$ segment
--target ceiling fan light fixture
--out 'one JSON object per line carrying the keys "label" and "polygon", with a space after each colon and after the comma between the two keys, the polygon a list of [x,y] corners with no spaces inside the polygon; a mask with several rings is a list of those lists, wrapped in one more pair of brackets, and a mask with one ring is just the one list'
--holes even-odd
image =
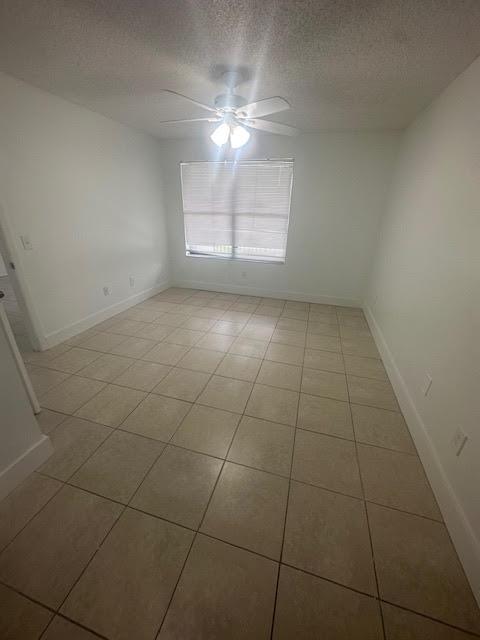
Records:
{"label": "ceiling fan light fixture", "polygon": [[234,125],[231,130],[230,137],[230,144],[233,149],[237,149],[243,146],[247,143],[250,138],[250,134],[249,131],[240,125]]}
{"label": "ceiling fan light fixture", "polygon": [[218,146],[220,147],[227,143],[230,133],[230,126],[224,122],[218,126],[213,132],[210,136],[211,140]]}

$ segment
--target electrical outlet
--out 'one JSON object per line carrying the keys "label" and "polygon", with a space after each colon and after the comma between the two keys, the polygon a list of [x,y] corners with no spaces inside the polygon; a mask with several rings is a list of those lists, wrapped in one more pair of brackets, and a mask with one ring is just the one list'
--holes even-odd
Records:
{"label": "electrical outlet", "polygon": [[130,276],[129,279],[130,287],[133,288],[134,288],[135,284],[135,278],[132,276]]}
{"label": "electrical outlet", "polygon": [[424,396],[427,396],[431,388],[432,384],[432,380],[431,376],[427,374],[425,378],[422,390]]}
{"label": "electrical outlet", "polygon": [[103,289],[104,296],[108,296],[111,295],[111,288],[108,286],[104,286]]}
{"label": "electrical outlet", "polygon": [[20,237],[24,250],[33,250],[33,247],[31,242],[29,236],[25,235],[21,235]]}
{"label": "electrical outlet", "polygon": [[468,437],[462,429],[458,427],[455,432],[452,438],[451,443],[457,457],[460,456],[468,440]]}

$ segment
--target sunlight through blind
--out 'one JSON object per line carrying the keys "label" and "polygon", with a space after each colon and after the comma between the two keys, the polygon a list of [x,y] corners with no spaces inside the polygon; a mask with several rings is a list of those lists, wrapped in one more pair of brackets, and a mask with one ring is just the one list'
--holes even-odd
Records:
{"label": "sunlight through blind", "polygon": [[191,162],[181,163],[181,171],[186,250],[188,256],[208,256],[285,263],[293,172],[293,160],[265,160],[261,161],[218,162]]}

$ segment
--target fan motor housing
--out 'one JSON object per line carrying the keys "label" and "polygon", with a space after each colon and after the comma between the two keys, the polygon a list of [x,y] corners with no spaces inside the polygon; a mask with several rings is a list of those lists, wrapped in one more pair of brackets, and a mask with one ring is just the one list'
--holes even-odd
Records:
{"label": "fan motor housing", "polygon": [[214,104],[217,109],[235,110],[243,106],[247,103],[246,99],[242,97],[232,93],[218,95],[215,99]]}

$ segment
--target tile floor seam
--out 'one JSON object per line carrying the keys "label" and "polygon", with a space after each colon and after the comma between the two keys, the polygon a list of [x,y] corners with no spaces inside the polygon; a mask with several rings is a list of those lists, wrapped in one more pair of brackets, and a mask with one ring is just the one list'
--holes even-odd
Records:
{"label": "tile floor seam", "polygon": [[[383,636],[384,640],[387,640],[386,628],[382,608],[380,602],[380,587],[377,569],[376,565],[374,549],[370,524],[368,515],[368,511],[366,502],[366,498],[359,457],[358,452],[358,448],[356,440],[354,440],[355,454],[362,493],[364,501],[364,512],[367,526],[370,549],[371,558],[375,580],[376,590],[376,600],[378,604],[378,608]],[[351,405],[350,391],[347,378],[346,377],[347,394],[348,398],[350,415],[353,429],[354,420]],[[345,359],[343,351],[343,343],[340,341],[342,357],[345,367]]]}
{"label": "tile floor seam", "polygon": [[[174,597],[182,576],[193,546],[199,534],[207,513],[225,466],[231,448],[242,419],[242,417],[240,417],[235,428],[223,461],[205,508],[197,530],[194,535],[193,539],[179,575],[178,579],[172,592],[171,597],[165,610],[165,613],[156,633],[155,638],[157,638],[160,633],[167,616]],[[249,400],[254,389],[255,381],[254,381],[247,399],[244,406],[244,411],[247,406]],[[255,378],[256,381],[260,369],[259,369]],[[240,415],[243,416],[244,412]],[[222,540],[221,542],[226,542]]]}
{"label": "tile floor seam", "polygon": [[[283,525],[282,540],[279,557],[279,562],[277,570],[277,576],[275,590],[275,594],[270,633],[270,640],[273,640],[273,636],[275,625],[276,610],[277,606],[279,588],[281,565],[283,559],[285,539],[287,525],[288,511],[291,491],[292,473],[293,464],[295,452],[295,447],[300,399],[300,394],[299,392],[297,400],[295,423],[294,430],[292,447],[290,459],[290,465],[288,479],[288,488]],[[303,375],[303,363],[301,370],[300,386]]]}

